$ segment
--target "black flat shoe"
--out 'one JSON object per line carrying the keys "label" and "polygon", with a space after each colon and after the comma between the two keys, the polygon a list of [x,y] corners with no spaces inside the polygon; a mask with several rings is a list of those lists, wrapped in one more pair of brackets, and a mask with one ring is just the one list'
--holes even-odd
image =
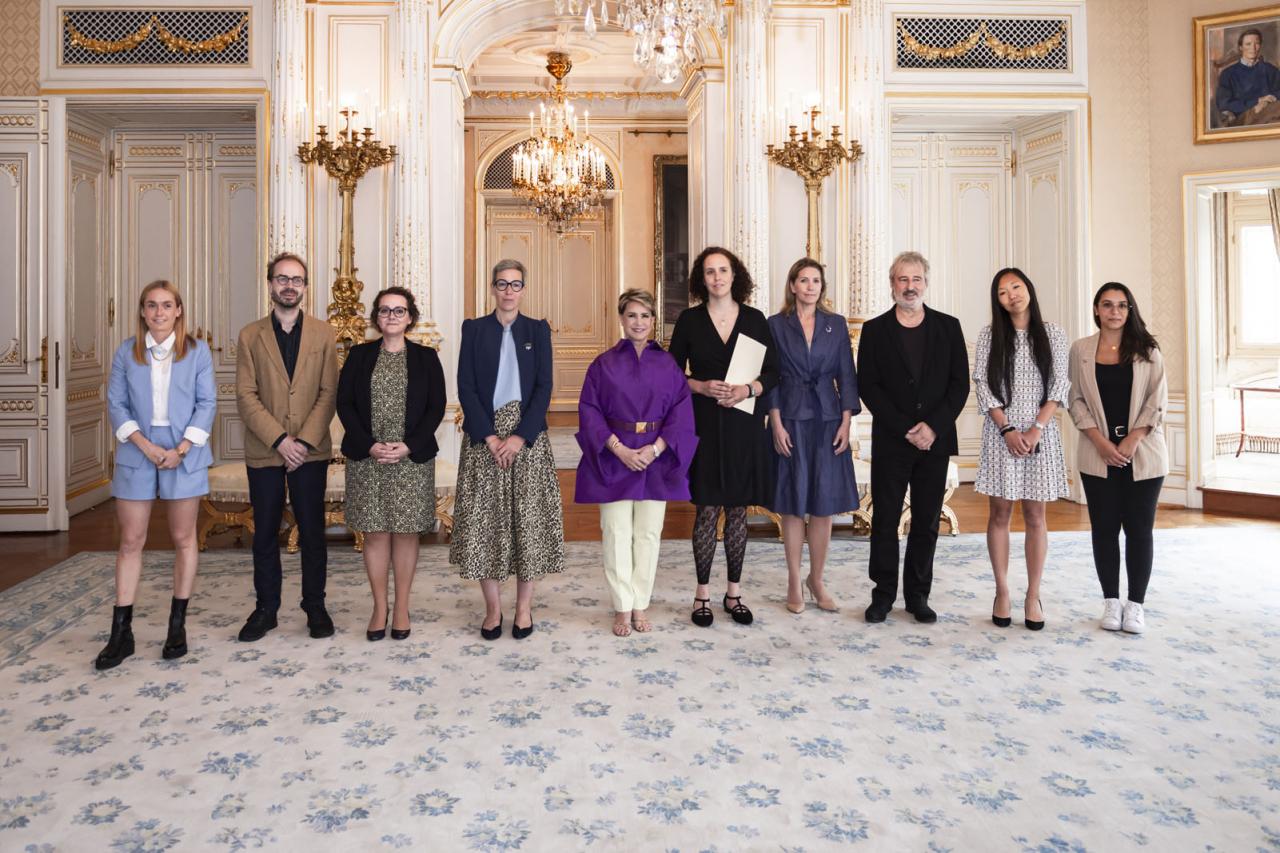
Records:
{"label": "black flat shoe", "polygon": [[912,614],[917,622],[924,624],[931,624],[937,622],[937,613],[924,602],[920,602],[906,609]]}
{"label": "black flat shoe", "polygon": [[481,628],[480,633],[483,639],[490,641],[498,640],[502,634],[503,618],[500,614],[499,624],[491,628]]}
{"label": "black flat shoe", "polygon": [[523,628],[518,625],[513,616],[512,637],[518,640],[525,639],[533,633],[534,629],[534,625],[532,621],[529,626]]}
{"label": "black flat shoe", "polygon": [[995,605],[993,600],[993,611],[991,617],[992,622],[995,626],[1003,628],[1011,626],[1012,620],[1011,616],[1000,617],[994,613]]}
{"label": "black flat shoe", "polygon": [[405,640],[410,636],[411,628],[400,629],[392,628],[390,631],[390,635],[393,640]]}
{"label": "black flat shoe", "polygon": [[[1034,631],[1038,631],[1043,629],[1045,625],[1045,621],[1043,619],[1038,621],[1024,618],[1024,624],[1027,629]],[[1038,598],[1037,602],[1042,611],[1042,617],[1043,615],[1043,607]]]}
{"label": "black flat shoe", "polygon": [[691,619],[694,624],[700,627],[708,627],[712,625],[714,620],[714,614],[708,606],[710,599],[698,598],[694,598],[695,604],[697,605],[691,614]]}
{"label": "black flat shoe", "polygon": [[891,609],[891,605],[887,605],[879,603],[873,601],[866,609],[864,613],[864,618],[867,623],[878,624],[876,623],[884,623]]}
{"label": "black flat shoe", "polygon": [[268,632],[277,627],[277,615],[275,611],[270,611],[259,608],[255,608],[238,634],[238,641],[243,642],[254,642],[262,638]]}
{"label": "black flat shoe", "polygon": [[315,605],[305,611],[307,615],[307,624],[311,638],[318,639],[334,636],[335,630],[334,624],[324,605]]}
{"label": "black flat shoe", "polygon": [[[729,613],[735,622],[739,624],[746,625],[752,624],[753,620],[753,613],[741,601],[741,596],[736,596],[730,597],[726,593],[722,602],[725,611]],[[734,600],[738,603],[731,607],[728,603],[729,600]]]}

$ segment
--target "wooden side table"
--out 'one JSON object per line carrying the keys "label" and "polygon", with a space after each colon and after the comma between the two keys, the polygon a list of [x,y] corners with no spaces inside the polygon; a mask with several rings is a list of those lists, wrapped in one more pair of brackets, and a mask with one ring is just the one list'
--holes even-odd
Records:
{"label": "wooden side table", "polygon": [[1240,456],[1246,444],[1248,436],[1246,426],[1246,397],[1248,393],[1263,393],[1280,394],[1280,377],[1265,377],[1247,382],[1234,384],[1229,387],[1240,394],[1240,438],[1235,457]]}

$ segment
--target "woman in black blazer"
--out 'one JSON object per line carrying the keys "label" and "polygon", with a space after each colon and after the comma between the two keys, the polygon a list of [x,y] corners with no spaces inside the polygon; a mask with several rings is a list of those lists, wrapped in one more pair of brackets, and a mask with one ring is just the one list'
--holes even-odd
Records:
{"label": "woman in black blazer", "polygon": [[533,633],[532,600],[534,579],[544,574],[563,571],[563,524],[560,492],[546,422],[552,389],[552,344],[549,323],[522,315],[519,309],[526,286],[526,268],[517,260],[503,259],[492,268],[491,291],[495,312],[463,322],[458,365],[458,396],[464,415],[465,443],[460,453],[450,559],[464,579],[479,581],[487,609],[480,631],[485,640],[497,640],[503,629],[499,586],[514,573],[517,579],[516,609],[511,635],[520,640]]}
{"label": "woman in black blazer", "polygon": [[365,534],[363,556],[375,603],[367,631],[368,641],[383,640],[388,626],[388,561],[395,570],[395,615],[390,618],[392,639],[408,638],[410,590],[418,558],[420,533],[433,527],[435,517],[434,460],[438,450],[435,434],[445,410],[446,392],[442,367],[435,350],[407,339],[404,334],[418,321],[419,313],[412,292],[400,287],[389,287],[374,298],[370,316],[382,339],[355,346],[348,354],[339,378],[337,411],[345,431],[341,446],[346,462],[346,518],[348,526]]}

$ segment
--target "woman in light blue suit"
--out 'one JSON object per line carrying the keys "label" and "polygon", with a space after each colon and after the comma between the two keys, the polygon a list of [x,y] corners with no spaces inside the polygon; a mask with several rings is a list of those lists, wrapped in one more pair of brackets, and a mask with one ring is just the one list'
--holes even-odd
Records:
{"label": "woman in light blue suit", "polygon": [[[779,384],[765,397],[777,460],[775,495],[771,508],[782,516],[784,548],[789,571],[787,609],[794,613],[803,612],[806,588],[820,609],[834,611],[838,605],[826,594],[822,576],[832,528],[832,515],[857,509],[858,499],[850,450],[851,418],[861,410],[845,318],[821,308],[826,288],[824,267],[814,259],[802,257],[789,270],[783,311],[768,319],[779,361]],[[800,574],[801,551],[807,537],[810,553],[810,571],[802,589]]]}
{"label": "woman in light blue suit", "polygon": [[209,492],[207,469],[213,460],[208,442],[215,414],[216,395],[211,354],[206,344],[187,335],[181,295],[169,281],[157,281],[145,286],[140,296],[136,336],[123,342],[114,355],[108,391],[108,410],[118,443],[111,491],[115,499],[121,539],[116,562],[116,597],[110,639],[94,663],[98,670],[113,668],[134,652],[131,618],[153,501],[157,498],[168,501],[168,523],[175,550],[174,586],[167,638],[161,655],[167,660],[186,655],[185,616],[197,569],[196,525],[199,499]]}

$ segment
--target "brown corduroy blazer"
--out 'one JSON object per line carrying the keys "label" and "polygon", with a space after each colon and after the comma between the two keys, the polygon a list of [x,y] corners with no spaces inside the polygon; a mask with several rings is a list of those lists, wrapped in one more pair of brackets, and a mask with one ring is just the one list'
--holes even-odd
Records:
{"label": "brown corduroy blazer", "polygon": [[[1166,475],[1169,469],[1167,445],[1163,429],[1163,419],[1168,406],[1168,393],[1162,354],[1153,348],[1149,361],[1136,357],[1133,362],[1133,378],[1128,420],[1129,429],[1148,427],[1150,431],[1137,446],[1131,463],[1134,480],[1143,480]],[[1083,431],[1095,426],[1105,434],[1107,430],[1105,414],[1095,374],[1098,333],[1074,342],[1069,360],[1071,386],[1069,413],[1076,427],[1081,430],[1078,442],[1077,464],[1081,473],[1104,478],[1108,476],[1107,465]]]}
{"label": "brown corduroy blazer", "polygon": [[301,341],[292,382],[285,368],[270,315],[247,325],[240,333],[236,352],[237,368],[236,394],[238,411],[245,426],[245,460],[249,467],[281,466],[284,462],[273,446],[283,433],[301,440],[313,448],[307,458],[309,462],[328,459],[332,456],[330,426],[335,414],[338,371],[335,333],[328,323],[304,313]]}

